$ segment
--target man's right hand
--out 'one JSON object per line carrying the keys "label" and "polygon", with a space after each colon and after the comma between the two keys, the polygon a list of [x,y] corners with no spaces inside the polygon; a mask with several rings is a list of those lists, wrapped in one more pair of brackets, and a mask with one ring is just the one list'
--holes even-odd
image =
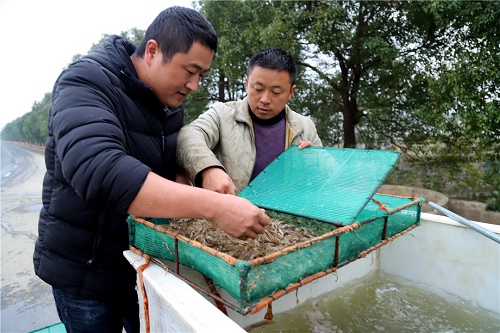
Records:
{"label": "man's right hand", "polygon": [[265,226],[269,224],[270,219],[264,210],[253,204],[248,200],[231,194],[222,194],[192,186],[176,183],[161,177],[153,172],[149,172],[144,183],[136,197],[130,205],[127,213],[139,216],[148,216],[172,218],[201,218],[213,221],[223,230],[230,235],[239,239],[256,238],[265,231]]}
{"label": "man's right hand", "polygon": [[256,239],[259,234],[263,234],[265,230],[265,226],[269,224],[270,218],[265,212],[265,210],[254,205],[246,199],[232,195],[223,195],[218,209],[212,219],[219,227],[231,236],[244,240],[248,238]]}
{"label": "man's right hand", "polygon": [[209,190],[217,192],[223,194],[230,194],[234,195],[236,189],[234,184],[232,180],[229,176],[223,169],[216,167],[212,167],[206,169],[202,171],[201,175],[202,181],[202,187]]}

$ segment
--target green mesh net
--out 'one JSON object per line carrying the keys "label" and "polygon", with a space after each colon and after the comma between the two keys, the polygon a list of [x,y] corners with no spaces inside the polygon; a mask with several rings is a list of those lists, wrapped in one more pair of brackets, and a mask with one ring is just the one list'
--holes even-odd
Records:
{"label": "green mesh net", "polygon": [[387,151],[313,147],[301,150],[296,146],[292,146],[278,157],[245,188],[238,194],[256,205],[264,208],[310,218],[326,222],[338,222],[345,225],[351,223],[381,185],[399,158],[399,153]]}

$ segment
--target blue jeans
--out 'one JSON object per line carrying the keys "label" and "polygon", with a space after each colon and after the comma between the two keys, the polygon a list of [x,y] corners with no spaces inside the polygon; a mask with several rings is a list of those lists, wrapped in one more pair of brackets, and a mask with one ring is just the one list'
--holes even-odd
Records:
{"label": "blue jeans", "polygon": [[139,308],[137,294],[133,295],[124,301],[123,297],[116,301],[104,301],[83,299],[69,294],[66,294],[60,290],[53,288],[53,294],[58,314],[68,333],[88,333],[92,332],[115,333],[121,333],[124,327],[127,333],[137,333],[140,331]]}

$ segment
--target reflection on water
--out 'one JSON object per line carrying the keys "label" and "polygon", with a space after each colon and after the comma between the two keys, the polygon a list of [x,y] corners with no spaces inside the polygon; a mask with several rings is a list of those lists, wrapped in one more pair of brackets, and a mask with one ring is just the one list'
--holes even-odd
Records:
{"label": "reflection on water", "polygon": [[390,275],[379,273],[373,273],[367,276],[328,294],[310,301],[288,312],[275,315],[272,324],[252,329],[251,333],[290,332],[336,332],[340,333],[355,332],[438,332],[447,333],[470,332],[500,332],[500,319],[498,314],[478,307],[473,304],[469,304],[458,297]]}

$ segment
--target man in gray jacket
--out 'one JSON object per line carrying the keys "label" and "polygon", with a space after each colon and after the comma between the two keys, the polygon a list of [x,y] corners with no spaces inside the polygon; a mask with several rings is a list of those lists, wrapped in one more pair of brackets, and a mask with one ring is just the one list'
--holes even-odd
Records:
{"label": "man in gray jacket", "polygon": [[292,145],[298,145],[299,149],[312,145],[321,146],[321,141],[317,134],[315,126],[311,119],[292,111],[287,104],[296,89],[297,68],[292,56],[279,48],[270,48],[258,52],[251,57],[249,62],[246,81],[247,97],[241,100],[215,104],[190,124],[183,127],[178,135],[177,159],[180,166],[184,168],[189,179],[193,184],[220,193],[237,194],[280,154]]}

